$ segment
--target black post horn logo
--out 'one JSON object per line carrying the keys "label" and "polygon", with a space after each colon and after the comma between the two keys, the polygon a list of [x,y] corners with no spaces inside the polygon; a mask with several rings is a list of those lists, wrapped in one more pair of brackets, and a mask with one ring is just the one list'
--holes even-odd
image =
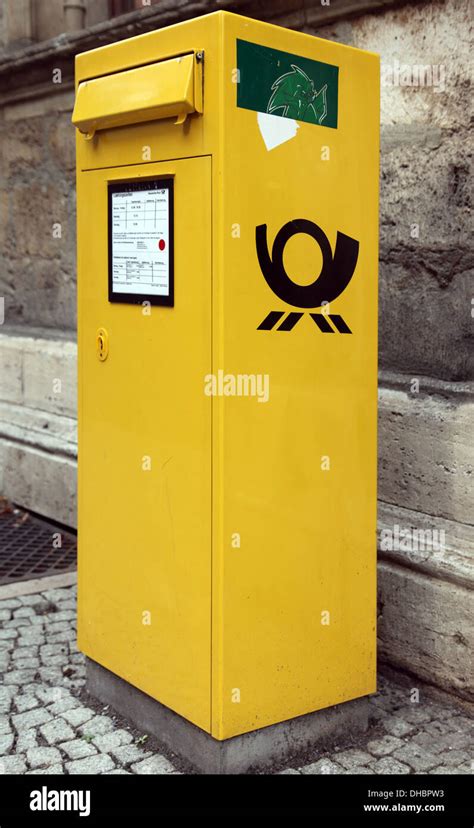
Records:
{"label": "black post horn logo", "polygon": [[[298,308],[317,308],[336,299],[348,285],[352,277],[358,260],[359,242],[341,232],[337,233],[336,243],[333,255],[328,238],[318,225],[306,219],[295,219],[285,224],[276,235],[270,257],[267,241],[267,224],[256,226],[256,247],[259,264],[264,277],[271,290],[283,301]],[[304,233],[312,237],[320,247],[323,260],[321,271],[313,283],[307,285],[300,285],[293,282],[286,272],[283,262],[284,248],[289,239],[299,233]],[[327,322],[330,318],[339,333],[352,333],[340,314],[311,313],[310,315],[322,333],[335,333],[335,329]],[[259,326],[257,330],[272,330],[284,315],[285,311],[271,311]],[[304,313],[291,311],[276,330],[292,330]]]}

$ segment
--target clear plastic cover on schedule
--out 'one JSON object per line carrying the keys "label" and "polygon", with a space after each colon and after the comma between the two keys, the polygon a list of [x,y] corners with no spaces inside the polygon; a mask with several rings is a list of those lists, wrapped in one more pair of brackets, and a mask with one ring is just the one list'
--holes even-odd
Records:
{"label": "clear plastic cover on schedule", "polygon": [[124,184],[122,190],[118,184],[109,186],[109,249],[110,259],[109,269],[111,300],[129,297],[159,298],[168,299],[172,296],[172,192],[170,181],[161,181]]}

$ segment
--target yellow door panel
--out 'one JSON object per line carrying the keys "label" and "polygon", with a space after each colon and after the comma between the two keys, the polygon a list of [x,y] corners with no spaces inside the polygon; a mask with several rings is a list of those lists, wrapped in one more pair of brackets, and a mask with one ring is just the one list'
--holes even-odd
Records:
{"label": "yellow door panel", "polygon": [[[211,365],[211,199],[211,160],[206,157],[165,163],[83,173],[78,183],[80,407],[79,475],[79,645],[87,655],[206,730],[210,729],[210,660],[211,404],[203,392],[203,379]],[[175,293],[174,308],[110,303],[107,288],[107,184],[144,178],[172,178],[174,185]],[[107,358],[99,358],[104,347],[96,340],[99,329],[107,333]]]}

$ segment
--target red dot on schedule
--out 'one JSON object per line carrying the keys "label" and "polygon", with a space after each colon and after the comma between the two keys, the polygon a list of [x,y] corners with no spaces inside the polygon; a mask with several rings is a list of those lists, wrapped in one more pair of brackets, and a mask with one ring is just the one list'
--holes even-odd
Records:
{"label": "red dot on schedule", "polygon": [[166,244],[164,240],[165,239],[160,239],[158,243],[158,246],[161,251],[165,249]]}

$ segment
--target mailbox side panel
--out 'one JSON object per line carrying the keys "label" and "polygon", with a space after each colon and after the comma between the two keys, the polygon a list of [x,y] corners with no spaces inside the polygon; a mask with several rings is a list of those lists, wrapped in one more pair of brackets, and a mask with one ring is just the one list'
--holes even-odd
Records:
{"label": "mailbox side panel", "polygon": [[[219,320],[214,351],[215,368],[224,371],[221,392],[215,401],[215,497],[222,507],[215,554],[213,681],[213,735],[222,739],[368,694],[375,690],[376,624],[376,478],[379,57],[323,40],[226,14],[223,18],[222,108],[225,155],[222,172],[224,206],[222,220],[223,265],[219,277]],[[321,270],[323,298],[331,301],[322,315],[321,298],[297,288],[314,282]]]}

